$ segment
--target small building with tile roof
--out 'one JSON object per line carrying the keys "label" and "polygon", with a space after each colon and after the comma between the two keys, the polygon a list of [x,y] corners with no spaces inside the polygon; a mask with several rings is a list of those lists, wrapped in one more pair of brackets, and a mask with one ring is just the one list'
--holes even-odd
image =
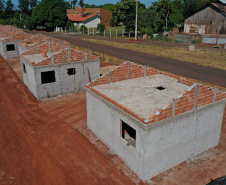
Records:
{"label": "small building with tile roof", "polygon": [[216,146],[219,142],[223,118],[226,99],[226,92],[201,84],[195,83],[189,80],[144,66],[129,62],[125,62],[113,70],[87,84],[87,89],[86,93],[87,99],[87,126],[91,130],[107,145],[144,181],[212,147]]}
{"label": "small building with tile roof", "polygon": [[67,13],[68,19],[74,23],[74,26],[78,27],[78,28],[82,26],[83,25],[84,25],[88,28],[96,28],[98,24],[99,22],[100,24],[100,16],[98,15],[93,14],[89,13],[84,13],[86,14],[68,14]]}
{"label": "small building with tile roof", "polygon": [[[1,30],[0,28],[0,52],[4,59],[8,60],[9,59],[15,58],[19,58],[19,53],[18,42],[19,42],[30,37],[30,34],[24,32],[20,29],[15,28],[15,29],[12,27],[6,27],[5,29]],[[7,30],[6,28],[12,28],[12,30]]]}
{"label": "small building with tile roof", "polygon": [[106,27],[110,27],[111,25],[111,20],[113,15],[112,12],[101,8],[89,8],[75,7],[75,9],[71,9],[67,10],[68,15],[68,19],[74,22],[75,26],[76,26],[80,27],[83,23],[87,28],[96,28],[98,23],[104,24]]}
{"label": "small building with tile roof", "polygon": [[23,79],[25,84],[28,88],[34,95],[38,99],[72,92],[76,92],[85,90],[85,85],[90,81],[99,77],[100,73],[100,61],[99,57],[74,49],[71,49],[69,45],[66,41],[55,40],[52,37],[51,41],[46,42],[40,45],[36,46],[32,48],[28,51],[21,54],[21,63],[23,74]]}
{"label": "small building with tile roof", "polygon": [[184,33],[189,34],[189,33],[208,34],[218,34],[216,33],[222,34],[226,34],[226,1],[220,0],[217,1],[208,5],[208,6],[203,8],[196,13],[185,20],[184,25]]}

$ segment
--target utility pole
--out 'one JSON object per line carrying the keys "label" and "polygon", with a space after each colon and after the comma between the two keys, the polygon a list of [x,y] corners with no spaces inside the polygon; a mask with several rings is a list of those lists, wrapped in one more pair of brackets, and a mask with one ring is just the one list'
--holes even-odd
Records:
{"label": "utility pole", "polygon": [[137,40],[137,26],[138,12],[138,1],[136,1],[136,17],[135,30],[135,40]]}

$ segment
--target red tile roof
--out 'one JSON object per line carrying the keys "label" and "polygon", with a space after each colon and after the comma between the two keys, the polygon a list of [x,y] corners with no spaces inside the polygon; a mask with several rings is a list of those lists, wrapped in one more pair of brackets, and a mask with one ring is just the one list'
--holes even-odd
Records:
{"label": "red tile roof", "polygon": [[69,20],[74,21],[82,22],[87,20],[97,15],[94,14],[88,15],[89,16],[84,16],[84,14],[67,14]]}

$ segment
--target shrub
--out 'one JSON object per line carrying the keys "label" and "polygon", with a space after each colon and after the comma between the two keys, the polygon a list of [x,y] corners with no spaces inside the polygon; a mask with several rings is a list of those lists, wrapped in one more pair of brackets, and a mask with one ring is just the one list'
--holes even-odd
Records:
{"label": "shrub", "polygon": [[71,28],[75,28],[74,24],[70,21],[67,21],[66,25],[66,29],[69,30]]}
{"label": "shrub", "polygon": [[200,39],[195,39],[197,38],[193,39],[192,38],[191,44],[201,44],[202,42],[202,40]]}
{"label": "shrub", "polygon": [[101,33],[102,32],[105,30],[105,25],[100,23],[98,23],[97,28],[98,31],[99,29]]}
{"label": "shrub", "polygon": [[83,28],[85,33],[87,32],[87,27],[84,25],[83,24],[80,28],[80,32],[83,32]]}

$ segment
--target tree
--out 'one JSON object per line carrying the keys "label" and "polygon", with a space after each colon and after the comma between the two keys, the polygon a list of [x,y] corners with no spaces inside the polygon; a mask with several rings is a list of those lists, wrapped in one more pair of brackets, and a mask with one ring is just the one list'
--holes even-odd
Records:
{"label": "tree", "polygon": [[82,7],[84,7],[84,3],[83,0],[80,0],[79,2],[79,6]]}
{"label": "tree", "polygon": [[38,4],[37,0],[30,0],[29,4],[30,2],[30,8],[32,9]]}
{"label": "tree", "polygon": [[56,26],[59,27],[65,27],[65,25],[68,19],[66,9],[66,4],[64,0],[42,0],[32,11],[32,13],[31,20],[35,27],[39,26],[43,26],[47,28],[48,30],[53,31]]}
{"label": "tree", "polygon": [[71,8],[74,9],[76,4],[77,4],[77,0],[72,0],[71,3]]}
{"label": "tree", "polygon": [[19,6],[18,4],[19,9],[23,12],[21,13],[28,14],[29,12],[29,7],[30,3],[29,0],[18,0]]}
{"label": "tree", "polygon": [[[126,31],[132,31],[132,33],[135,29],[135,25],[136,9],[136,1],[134,0],[122,0],[116,4],[116,15],[118,15],[118,21],[122,22],[125,26],[126,27]],[[145,5],[139,2],[138,5],[139,9],[141,8],[145,8]]]}
{"label": "tree", "polygon": [[13,11],[14,6],[12,2],[12,0],[7,0],[6,5],[5,12],[8,17],[12,17],[14,13],[14,9]]}
{"label": "tree", "polygon": [[184,11],[184,17],[187,18],[195,13],[195,12],[209,4],[209,3],[217,1],[215,0],[183,0],[184,8],[183,7]]}
{"label": "tree", "polygon": [[105,30],[105,24],[98,23],[97,28],[98,31],[99,29],[101,33],[102,32]]}
{"label": "tree", "polygon": [[80,32],[83,32],[83,29],[85,34],[87,31],[87,27],[85,25],[81,25],[80,30]]}
{"label": "tree", "polygon": [[5,6],[5,0],[0,0],[0,9],[3,10],[4,10]]}

